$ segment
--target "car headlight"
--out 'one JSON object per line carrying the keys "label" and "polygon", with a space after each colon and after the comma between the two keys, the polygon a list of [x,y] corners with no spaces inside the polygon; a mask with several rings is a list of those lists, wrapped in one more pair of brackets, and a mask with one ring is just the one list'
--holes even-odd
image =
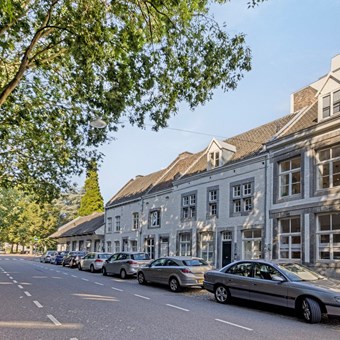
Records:
{"label": "car headlight", "polygon": [[334,298],[337,303],[340,303],[340,296],[335,296]]}

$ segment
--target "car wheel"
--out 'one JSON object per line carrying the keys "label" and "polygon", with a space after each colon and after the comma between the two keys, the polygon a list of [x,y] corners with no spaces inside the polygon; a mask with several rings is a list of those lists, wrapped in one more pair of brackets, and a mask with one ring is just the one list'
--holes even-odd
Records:
{"label": "car wheel", "polygon": [[122,279],[126,279],[126,277],[127,275],[125,270],[123,268],[120,272],[120,278]]}
{"label": "car wheel", "polygon": [[321,310],[319,303],[315,300],[307,297],[302,300],[301,307],[301,309],[302,315],[305,321],[309,323],[319,323],[321,320],[322,315]]}
{"label": "car wheel", "polygon": [[228,288],[222,285],[220,285],[216,287],[215,292],[215,298],[217,302],[224,304],[228,303],[230,299],[230,293]]}
{"label": "car wheel", "polygon": [[177,292],[181,290],[181,288],[177,279],[173,277],[174,278],[170,278],[169,283],[170,290],[174,292]]}
{"label": "car wheel", "polygon": [[82,268],[80,262],[78,265],[78,270],[82,271]]}
{"label": "car wheel", "polygon": [[95,272],[94,266],[91,264],[90,268],[90,272],[93,273]]}
{"label": "car wheel", "polygon": [[102,271],[103,276],[107,276],[107,272],[105,266],[104,268],[103,266]]}
{"label": "car wheel", "polygon": [[146,282],[144,274],[141,272],[139,272],[137,276],[138,283],[144,285],[146,284]]}

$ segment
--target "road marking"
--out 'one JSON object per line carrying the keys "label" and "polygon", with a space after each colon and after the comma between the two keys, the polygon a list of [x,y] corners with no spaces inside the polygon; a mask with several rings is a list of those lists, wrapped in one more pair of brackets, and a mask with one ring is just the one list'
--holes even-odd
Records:
{"label": "road marking", "polygon": [[9,279],[13,280],[13,277],[9,276]]}
{"label": "road marking", "polygon": [[72,277],[77,278],[77,276],[73,275],[71,275]]}
{"label": "road marking", "polygon": [[134,296],[144,299],[149,300],[151,299],[149,297],[141,296],[143,295],[134,294]]}
{"label": "road marking", "polygon": [[85,281],[89,281],[89,280],[85,278],[80,278]]}
{"label": "road marking", "polygon": [[18,288],[23,289],[23,286],[22,285],[18,285]]}
{"label": "road marking", "polygon": [[166,304],[167,306],[178,309],[184,311],[190,311],[188,309],[182,308],[174,305],[168,304]]}
{"label": "road marking", "polygon": [[43,307],[38,301],[34,300],[33,303],[39,308],[43,308]]}
{"label": "road marking", "polygon": [[113,287],[112,287],[112,289],[118,291],[122,292],[124,290],[120,289],[117,288]]}
{"label": "road marking", "polygon": [[23,292],[27,295],[26,296],[30,297],[31,295],[29,292],[25,291]]}
{"label": "road marking", "polygon": [[104,286],[104,284],[97,282],[93,282],[98,285]]}
{"label": "road marking", "polygon": [[250,331],[253,331],[253,329],[239,325],[234,323],[228,322],[224,320],[218,319],[214,319],[217,321],[233,326],[243,329]]}
{"label": "road marking", "polygon": [[12,282],[16,284],[18,282],[16,280],[12,280],[14,281]]}
{"label": "road marking", "polygon": [[57,326],[61,326],[62,324],[52,315],[47,315],[48,318]]}

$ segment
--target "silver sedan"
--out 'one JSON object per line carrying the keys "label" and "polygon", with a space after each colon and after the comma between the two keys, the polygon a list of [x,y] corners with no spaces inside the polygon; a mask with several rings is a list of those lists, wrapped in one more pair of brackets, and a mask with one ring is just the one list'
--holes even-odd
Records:
{"label": "silver sedan", "polygon": [[332,279],[327,279],[303,266],[295,263],[278,264],[259,260],[246,260],[232,263],[219,270],[210,271],[205,274],[204,281],[204,288],[213,293],[218,303],[228,303],[232,297],[291,308],[295,309],[298,315],[304,318],[307,322],[312,323],[320,322],[323,313],[330,315],[340,316],[340,281]]}
{"label": "silver sedan", "polygon": [[145,284],[148,282],[158,283],[168,285],[171,291],[175,292],[180,291],[182,287],[203,286],[203,277],[204,273],[212,268],[209,264],[202,259],[184,256],[177,256],[175,257],[168,257],[160,258],[143,267],[138,270],[137,275],[138,282],[141,284]]}

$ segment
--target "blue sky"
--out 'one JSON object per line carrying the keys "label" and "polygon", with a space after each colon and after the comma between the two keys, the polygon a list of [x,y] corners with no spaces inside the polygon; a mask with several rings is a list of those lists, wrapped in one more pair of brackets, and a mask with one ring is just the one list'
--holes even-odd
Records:
{"label": "blue sky", "polygon": [[[193,112],[183,107],[178,115],[170,119],[169,128],[156,132],[151,131],[149,125],[145,131],[128,125],[113,136],[117,139],[99,149],[106,155],[99,171],[99,184],[105,203],[128,181],[138,175],[145,175],[159,170],[165,167],[184,151],[197,152],[205,148],[214,136],[218,139],[227,138],[274,120],[289,113],[290,94],[315,81],[329,71],[331,58],[340,53],[340,27],[339,22],[340,0],[269,0],[254,9],[247,9],[247,0],[233,0],[228,4],[221,6],[215,5],[211,10],[217,20],[227,24],[226,30],[231,33],[245,32],[247,44],[252,49],[252,70],[245,75],[235,91],[225,93],[216,89],[213,99],[203,107],[199,107]],[[76,180],[80,186],[84,185],[85,177]],[[197,132],[193,133],[181,131],[177,129]]]}

